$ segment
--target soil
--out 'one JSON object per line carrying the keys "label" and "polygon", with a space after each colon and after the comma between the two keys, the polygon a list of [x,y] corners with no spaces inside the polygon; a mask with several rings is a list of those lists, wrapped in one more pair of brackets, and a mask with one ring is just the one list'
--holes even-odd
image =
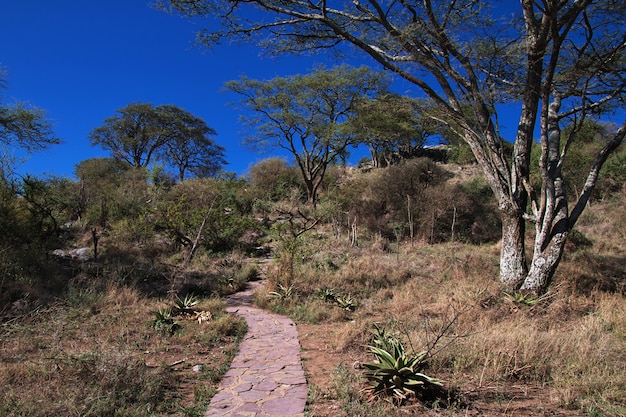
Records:
{"label": "soil", "polygon": [[[395,408],[395,416],[433,416],[530,417],[580,417],[585,416],[580,411],[564,409],[552,401],[548,388],[526,385],[519,383],[500,384],[496,387],[486,386],[479,387],[471,383],[459,389],[457,396],[461,404],[445,409],[436,410],[427,408],[420,403],[416,402]],[[332,324],[298,324],[299,339],[301,346],[301,354],[312,400],[308,405],[307,415],[314,417],[339,417],[347,415],[335,396],[338,366],[355,374],[361,372],[361,362],[371,360],[365,355],[334,347],[332,343],[338,328]]]}

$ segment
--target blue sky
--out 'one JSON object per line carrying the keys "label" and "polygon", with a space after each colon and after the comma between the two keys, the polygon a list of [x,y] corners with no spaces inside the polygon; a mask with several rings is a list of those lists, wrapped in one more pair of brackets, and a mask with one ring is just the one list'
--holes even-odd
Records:
{"label": "blue sky", "polygon": [[63,144],[35,154],[21,167],[20,172],[41,175],[73,176],[75,165],[82,160],[108,155],[103,149],[89,145],[88,134],[119,109],[132,102],[176,105],[202,118],[218,132],[215,141],[226,148],[227,170],[243,174],[251,164],[272,154],[260,155],[242,147],[237,109],[228,105],[239,98],[221,91],[224,83],[245,74],[252,78],[267,79],[277,76],[308,72],[321,57],[283,57],[279,59],[261,56],[260,51],[250,46],[230,45],[217,47],[212,51],[193,45],[194,33],[202,27],[193,21],[154,10],[149,5],[151,0],[95,0],[79,2],[74,0],[22,0],[3,2],[0,15],[0,65],[6,72],[7,89],[1,92],[4,105],[20,100],[45,110]]}
{"label": "blue sky", "polygon": [[[261,51],[250,45],[222,45],[209,50],[193,43],[195,34],[206,22],[187,19],[155,10],[149,6],[154,0],[94,0],[79,2],[75,0],[21,0],[4,2],[0,9],[0,65],[6,72],[7,90],[0,90],[0,99],[4,105],[16,101],[24,101],[46,111],[62,144],[32,155],[19,169],[20,173],[72,177],[76,163],[90,158],[108,156],[100,147],[91,147],[88,137],[90,131],[101,125],[118,110],[133,102],[176,105],[205,120],[208,125],[217,131],[216,142],[226,148],[227,170],[243,175],[252,164],[277,153],[258,154],[242,146],[238,109],[228,104],[238,101],[239,96],[221,91],[225,82],[246,75],[251,78],[263,79],[309,72],[317,62],[330,66],[339,64],[321,56],[282,56],[278,58],[263,56]],[[513,137],[518,113],[514,106],[499,115],[504,135]],[[393,86],[401,93],[412,89],[407,82],[401,81]],[[353,153],[352,163],[367,155],[366,150]],[[368,59],[362,62],[372,65],[372,61]]]}

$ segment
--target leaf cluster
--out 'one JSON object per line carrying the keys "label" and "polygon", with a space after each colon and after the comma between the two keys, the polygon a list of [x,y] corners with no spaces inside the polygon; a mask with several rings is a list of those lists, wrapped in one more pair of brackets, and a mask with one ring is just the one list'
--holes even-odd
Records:
{"label": "leaf cluster", "polygon": [[[16,145],[28,151],[45,149],[52,145],[58,144],[62,141],[55,136],[52,128],[52,124],[47,118],[45,111],[36,107],[30,106],[22,102],[11,105],[3,104],[0,100],[0,144],[12,146]],[[0,89],[6,88],[4,76],[6,76],[0,67]]]}
{"label": "leaf cluster", "polygon": [[358,302],[350,294],[344,295],[338,293],[332,288],[326,287],[322,289],[317,291],[317,297],[322,300],[326,302],[331,303],[336,305],[342,309],[348,311],[353,311],[358,307]]}
{"label": "leaf cluster", "polygon": [[442,386],[442,381],[427,375],[423,372],[427,365],[427,351],[409,354],[400,340],[376,324],[373,338],[373,344],[368,346],[369,350],[375,357],[377,361],[364,364],[366,370],[364,374],[371,386],[369,390],[373,396],[390,396],[399,401],[403,401],[411,397],[417,396],[419,392],[433,385]]}

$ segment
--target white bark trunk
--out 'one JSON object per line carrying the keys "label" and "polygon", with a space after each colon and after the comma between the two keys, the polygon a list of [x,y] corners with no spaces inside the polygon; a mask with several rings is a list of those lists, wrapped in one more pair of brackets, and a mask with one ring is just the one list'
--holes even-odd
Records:
{"label": "white bark trunk", "polygon": [[517,290],[523,283],[527,275],[528,270],[525,256],[524,241],[524,220],[519,216],[505,214],[502,217],[502,237],[500,259],[500,281],[504,288],[510,291]]}
{"label": "white bark trunk", "polygon": [[566,232],[554,237],[548,247],[543,251],[535,250],[530,270],[527,275],[520,289],[522,291],[538,294],[544,293],[549,286],[560,261],[562,256],[568,233]]}

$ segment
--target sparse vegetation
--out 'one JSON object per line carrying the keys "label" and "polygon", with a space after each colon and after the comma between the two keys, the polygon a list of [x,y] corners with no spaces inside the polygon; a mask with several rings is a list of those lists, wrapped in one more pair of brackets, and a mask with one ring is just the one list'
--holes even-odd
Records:
{"label": "sparse vegetation", "polygon": [[[376,247],[351,248],[345,240],[343,250],[350,250],[350,263],[338,263],[338,270],[317,275],[317,285],[333,288],[348,285],[360,296],[360,306],[348,320],[332,313],[332,304],[323,302],[324,292],[314,289],[309,292],[318,305],[306,297],[306,282],[313,278],[308,273],[294,283],[301,289],[299,305],[306,305],[319,310],[327,308],[326,318],[318,325],[305,325],[301,335],[305,368],[312,374],[311,380],[321,392],[310,406],[312,416],[348,416],[406,415],[412,412],[431,415],[462,416],[473,413],[484,416],[514,415],[523,417],[539,407],[568,416],[592,415],[621,416],[626,406],[622,399],[626,380],[623,375],[625,339],[624,322],[624,292],[606,285],[607,276],[623,274],[621,265],[607,273],[590,275],[586,268],[576,269],[579,256],[596,260],[608,256],[587,246],[565,261],[563,275],[556,275],[554,288],[547,296],[539,298],[528,295],[505,295],[491,277],[497,276],[497,245],[474,246],[458,244],[402,246],[399,258],[390,250],[380,253]],[[427,396],[420,401],[406,399],[402,408],[378,402],[368,406],[368,396],[354,394],[367,388],[368,384],[361,368],[372,360],[367,329],[377,322],[409,341],[410,351],[418,346],[429,347],[437,340],[436,354],[432,355],[423,373],[444,381],[438,396]],[[319,381],[321,361],[329,361],[341,370],[344,392]],[[341,278],[355,275],[351,263],[377,276],[385,276],[374,289],[371,284],[377,280],[344,282]],[[302,312],[294,309],[286,311],[297,321]],[[404,275],[406,270],[420,271],[408,279]]]}
{"label": "sparse vegetation", "polygon": [[[29,244],[33,256],[20,253],[28,238],[60,222],[68,208],[55,199],[12,200],[9,192],[2,202],[23,232],[14,231],[7,219],[0,220],[12,244],[2,245],[0,386],[6,393],[0,401],[0,414],[9,416],[86,415],[202,415],[236,348],[236,342],[245,330],[245,323],[224,313],[222,296],[238,291],[261,276],[261,263],[267,285],[255,295],[258,306],[289,316],[301,327],[302,354],[310,385],[309,414],[317,417],[396,416],[421,413],[459,417],[474,412],[482,416],[525,415],[525,410],[538,408],[565,416],[596,415],[612,417],[624,414],[624,321],[626,214],[623,191],[602,195],[580,220],[550,291],[540,296],[527,292],[503,292],[497,281],[499,248],[494,202],[473,167],[441,166],[420,160],[368,171],[333,169],[333,182],[321,188],[317,208],[306,206],[304,194],[293,188],[284,196],[274,194],[260,206],[252,202],[240,181],[229,178],[196,180],[185,184],[152,186],[140,173],[121,170],[119,174],[134,181],[114,182],[116,169],[105,185],[92,184],[83,211],[91,214]],[[98,260],[56,259],[47,255],[53,244],[92,246],[92,227],[98,228]],[[409,206],[405,195],[373,189],[370,182],[414,185]],[[369,338],[374,324],[396,339],[401,344],[382,346]],[[380,210],[370,218],[357,207],[364,200]],[[24,207],[39,200],[54,209],[30,212]],[[57,181],[48,185],[53,196],[72,184]],[[33,214],[49,212],[54,217],[41,224]],[[251,189],[249,195],[262,195],[272,188]],[[197,363],[205,365],[199,374],[190,370]],[[115,204],[107,201],[124,194]]]}
{"label": "sparse vegetation", "polygon": [[[159,306],[159,300],[145,298],[137,290],[112,284],[94,297],[81,297],[82,302],[60,303],[29,311],[2,323],[0,336],[2,340],[0,378],[3,394],[0,400],[0,416],[57,416],[62,415],[111,416],[126,415],[139,416],[160,415],[183,416],[194,415],[183,411],[195,408],[205,409],[220,375],[226,370],[236,350],[237,340],[245,333],[245,322],[223,313],[223,302],[216,299],[198,299],[198,307],[211,312],[214,320],[201,323],[174,316],[168,307]],[[193,372],[191,367],[198,364],[205,366],[203,372]]]}

